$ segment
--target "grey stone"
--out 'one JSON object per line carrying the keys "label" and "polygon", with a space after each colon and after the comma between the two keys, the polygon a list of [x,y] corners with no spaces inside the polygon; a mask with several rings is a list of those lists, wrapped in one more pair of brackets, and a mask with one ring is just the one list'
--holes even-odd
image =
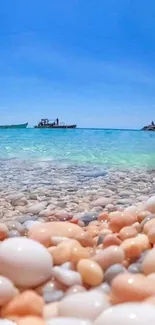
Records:
{"label": "grey stone", "polygon": [[8,232],[8,236],[9,238],[12,237],[20,237],[21,236],[19,232],[16,230],[11,230]]}
{"label": "grey stone", "polygon": [[47,205],[47,202],[41,202],[39,203],[38,203],[29,207],[28,208],[28,213],[36,214],[45,209]]}
{"label": "grey stone", "polygon": [[97,246],[103,243],[103,242],[105,235],[103,234],[101,235],[99,235],[98,238],[97,242]]}
{"label": "grey stone", "polygon": [[11,204],[14,206],[24,206],[28,204],[28,202],[26,198],[22,197],[22,198],[14,200],[11,200]]}
{"label": "grey stone", "polygon": [[104,279],[107,283],[111,283],[112,281],[118,274],[126,272],[126,270],[124,266],[120,264],[115,264],[111,266],[107,269],[106,270],[104,274]]}
{"label": "grey stone", "polygon": [[80,220],[84,222],[86,226],[92,221],[97,220],[98,215],[99,214],[95,212],[93,213],[94,212],[86,214],[83,216],[82,217]]}
{"label": "grey stone", "polygon": [[34,221],[38,219],[38,216],[32,215],[34,216],[30,216],[26,215],[25,216],[21,216],[17,218],[19,219],[17,221],[22,224],[27,221],[31,221],[30,220]]}
{"label": "grey stone", "polygon": [[61,290],[53,290],[51,291],[45,291],[43,295],[44,302],[47,304],[50,303],[57,301],[58,301],[64,297],[64,292]]}
{"label": "grey stone", "polygon": [[100,172],[101,171],[97,172],[87,173],[82,176],[90,178],[95,178],[103,176],[104,176],[108,173],[106,171],[102,171]]}
{"label": "grey stone", "polygon": [[141,263],[132,263],[128,268],[128,272],[133,273],[142,273],[142,270]]}
{"label": "grey stone", "polygon": [[155,218],[155,214],[150,214],[152,215],[149,215],[143,219],[143,220],[140,225],[141,225],[141,229],[143,229],[144,225],[149,221]]}

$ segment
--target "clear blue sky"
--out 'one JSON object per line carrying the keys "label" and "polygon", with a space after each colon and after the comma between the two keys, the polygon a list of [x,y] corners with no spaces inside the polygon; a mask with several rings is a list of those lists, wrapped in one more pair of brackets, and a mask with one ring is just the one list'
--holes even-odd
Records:
{"label": "clear blue sky", "polygon": [[155,119],[155,0],[132,0],[6,0],[1,2],[0,11],[0,123],[29,122],[32,126],[42,117],[56,118],[58,116],[63,122],[76,123],[81,127],[120,127],[139,128]]}

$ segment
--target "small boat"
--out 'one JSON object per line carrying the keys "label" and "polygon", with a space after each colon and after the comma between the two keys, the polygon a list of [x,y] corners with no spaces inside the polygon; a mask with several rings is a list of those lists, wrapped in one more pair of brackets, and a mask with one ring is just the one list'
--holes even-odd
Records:
{"label": "small boat", "polygon": [[155,131],[155,127],[151,126],[150,124],[149,126],[145,126],[140,130],[145,131]]}
{"label": "small boat", "polygon": [[71,125],[67,125],[63,123],[60,123],[58,117],[57,119],[51,122],[47,119],[40,119],[42,120],[38,123],[39,124],[33,127],[36,128],[45,128],[52,129],[50,128],[55,129],[74,129],[78,126],[75,124]]}
{"label": "small boat", "polygon": [[28,123],[23,124],[11,125],[0,125],[0,129],[23,129],[27,127],[28,125]]}

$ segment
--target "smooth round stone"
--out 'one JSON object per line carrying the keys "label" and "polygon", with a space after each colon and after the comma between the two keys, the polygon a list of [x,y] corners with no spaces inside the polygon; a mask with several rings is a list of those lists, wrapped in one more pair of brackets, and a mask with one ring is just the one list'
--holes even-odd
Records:
{"label": "smooth round stone", "polygon": [[1,223],[0,224],[0,241],[1,241],[7,238],[8,236],[8,228],[5,224]]}
{"label": "smooth round stone", "polygon": [[151,212],[147,211],[143,211],[139,213],[137,217],[138,222],[142,222],[144,219],[150,215],[151,215]]}
{"label": "smooth round stone", "polygon": [[104,278],[103,270],[102,269],[100,265],[94,261],[89,259],[82,259],[78,262],[77,267],[77,271],[79,272],[84,283],[89,285],[92,286],[96,286],[102,283]]}
{"label": "smooth round stone", "polygon": [[[65,211],[58,211],[54,213],[54,217],[58,218],[57,219],[57,220],[62,221],[68,221],[72,219],[73,215]],[[65,202],[61,202],[61,205],[64,205],[65,204],[64,208],[66,206]]]}
{"label": "smooth round stone", "polygon": [[24,234],[24,229],[23,225],[20,225],[22,224],[16,221],[10,221],[8,224],[8,229],[11,230],[17,230],[20,234]]}
{"label": "smooth round stone", "polygon": [[[68,239],[63,241],[65,242],[62,242],[52,251],[51,252],[53,259],[54,266],[55,265],[60,265],[65,263],[69,261],[70,261],[71,257],[71,249],[74,242],[71,240],[67,238]],[[52,247],[48,249],[51,250],[52,248]]]}
{"label": "smooth round stone", "polygon": [[[109,222],[109,229],[110,229],[114,232],[118,232],[123,228],[127,226],[131,226],[133,224],[137,221],[137,218],[134,216],[130,214],[127,214],[129,215],[120,212],[119,214],[114,215],[110,216],[110,217]],[[115,213],[114,211],[113,215]],[[113,213],[109,214],[111,215]]]}
{"label": "smooth round stone", "polygon": [[1,276],[0,277],[0,306],[2,306],[7,303],[7,302],[13,298],[16,292],[16,289],[11,281],[5,277]]}
{"label": "smooth round stone", "polygon": [[66,297],[59,302],[58,307],[58,316],[67,317],[75,317],[79,319],[82,318],[91,320],[95,320],[103,310],[107,308],[109,305],[107,299],[107,298],[103,293],[93,290],[92,291],[86,292],[67,295]]}
{"label": "smooth round stone", "polygon": [[5,305],[1,308],[1,313],[2,317],[10,318],[10,316],[25,317],[23,316],[31,315],[41,317],[43,313],[44,305],[44,303],[42,297],[41,297],[33,291],[31,290],[26,290],[19,294],[18,294]]}
{"label": "smooth round stone", "polygon": [[105,293],[103,294],[108,294],[109,295],[111,291],[111,288],[109,284],[105,282],[102,283],[102,284],[97,287],[95,287],[95,290],[100,290],[98,291]]}
{"label": "smooth round stone", "polygon": [[56,317],[58,318],[53,318],[46,321],[46,325],[91,325],[93,324],[89,321],[85,319],[70,318],[66,317]]}
{"label": "smooth round stone", "polygon": [[144,250],[146,251],[142,252],[140,256],[136,262],[141,264],[144,260],[145,257],[150,250]]}
{"label": "smooth round stone", "polygon": [[72,294],[82,292],[86,292],[86,291],[85,287],[79,285],[75,285],[71,287],[66,291],[66,294]]}
{"label": "smooth round stone", "polygon": [[147,235],[150,243],[153,244],[155,244],[155,227],[153,227],[153,228],[149,230]]}
{"label": "smooth round stone", "polygon": [[16,325],[16,323],[10,320],[6,319],[4,319],[0,318],[0,325]]}
{"label": "smooth round stone", "polygon": [[90,258],[90,254],[87,249],[83,247],[79,244],[77,242],[77,246],[76,244],[72,246],[70,258],[71,262],[76,263],[74,264],[78,263],[78,261],[82,259],[86,259]]}
{"label": "smooth round stone", "polygon": [[141,229],[143,229],[144,225],[150,221],[151,220],[155,219],[155,214],[151,214],[147,216],[143,219],[143,220],[140,225],[141,225]]}
{"label": "smooth round stone", "polygon": [[40,202],[38,203],[33,205],[29,207],[28,206],[27,212],[30,213],[34,214],[34,215],[38,214],[38,213],[46,208],[47,204],[47,202]]}
{"label": "smooth round stone", "polygon": [[155,286],[151,286],[149,281],[146,284],[146,277],[140,274],[123,273],[125,274],[121,274],[114,278],[112,282],[112,295],[111,299],[113,304],[122,303],[132,301],[140,301],[154,294],[155,294]]}
{"label": "smooth round stone", "polygon": [[61,290],[58,290],[54,291],[48,291],[46,292],[45,290],[43,297],[45,303],[49,303],[53,302],[58,301],[64,297],[64,292]]}
{"label": "smooth round stone", "polygon": [[26,230],[29,230],[34,226],[42,224],[40,221],[34,220],[36,221],[30,220],[29,220],[25,222],[24,221],[23,225]]}
{"label": "smooth round stone", "polygon": [[26,216],[28,215],[24,216],[18,217],[18,222],[22,224],[26,222],[27,221],[34,221],[38,219],[38,216],[32,215],[34,216]]}
{"label": "smooth round stone", "polygon": [[29,288],[34,287],[41,284],[49,279],[52,273],[52,267],[53,265],[51,256],[44,246],[30,239],[23,237],[17,238],[10,238],[1,243],[0,248],[0,274],[5,276],[9,278],[16,285],[23,288]]}
{"label": "smooth round stone", "polygon": [[125,325],[123,324],[130,325],[154,325],[155,323],[155,310],[154,306],[148,304],[142,303],[123,303],[125,304],[120,304],[109,308],[100,314],[100,316],[95,320],[94,325],[117,325],[115,324],[121,325]]}
{"label": "smooth round stone", "polygon": [[[17,322],[18,325],[45,325],[45,323],[41,317],[30,316],[26,316],[26,317],[19,318],[19,320]],[[15,325],[15,323],[13,324]]]}
{"label": "smooth round stone", "polygon": [[113,199],[112,198],[108,198],[104,197],[106,198],[102,197],[104,198],[100,198],[92,202],[91,201],[91,205],[94,207],[97,206],[98,207],[99,206],[104,207],[108,205],[108,204],[112,204],[113,203]]}
{"label": "smooth round stone", "polygon": [[52,275],[56,278],[55,279],[66,286],[70,287],[74,285],[82,285],[82,280],[81,276],[78,272],[66,269],[59,267],[55,266],[57,267],[53,267],[52,271]]}
{"label": "smooth round stone", "polygon": [[74,265],[70,262],[66,262],[62,264],[61,267],[62,268],[69,270],[72,270],[73,266]]}
{"label": "smooth round stone", "polygon": [[154,273],[155,271],[155,248],[154,248],[149,251],[148,252],[145,257],[142,263],[142,269],[144,273],[144,274],[148,275],[146,274]]}
{"label": "smooth round stone", "polygon": [[52,238],[51,236],[51,241],[52,245],[57,246],[67,240],[69,239],[67,237],[63,237],[53,236]]}
{"label": "smooth round stone", "polygon": [[93,258],[96,262],[100,264],[100,265],[103,269],[104,270],[108,268],[109,267],[114,264],[118,264],[122,263],[125,258],[125,254],[122,248],[119,246],[112,245],[104,249],[105,250],[100,250]]}
{"label": "smooth round stone", "polygon": [[111,266],[107,269],[106,270],[104,274],[104,279],[107,283],[111,283],[111,282],[118,274],[126,272],[126,270],[124,266],[120,264],[115,264]]}
{"label": "smooth round stone", "polygon": [[103,242],[103,244],[104,248],[108,247],[112,245],[116,245],[118,246],[120,245],[122,241],[120,240],[116,234],[107,234],[104,239]]}
{"label": "smooth round stone", "polygon": [[136,236],[138,232],[137,231],[134,227],[130,226],[126,227],[125,227],[120,230],[119,235],[120,239],[123,240],[134,237]]}
{"label": "smooth round stone", "polygon": [[128,268],[128,272],[133,273],[137,273],[135,274],[140,273],[142,273],[142,268],[141,263],[134,263],[130,264],[130,266]]}
{"label": "smooth round stone", "polygon": [[124,240],[121,245],[121,248],[124,250],[126,258],[134,258],[139,257],[142,252],[150,248],[150,245],[148,237],[144,234],[139,234],[138,236]]}
{"label": "smooth round stone", "polygon": [[63,291],[66,290],[66,286],[64,286],[64,285],[60,283],[55,280],[51,280],[47,282],[48,283],[43,284],[36,288],[35,289],[35,290],[38,294],[42,296],[47,292],[59,291],[59,290]]}
{"label": "smooth round stone", "polygon": [[155,196],[152,196],[152,197],[148,199],[145,205],[145,210],[152,212],[150,213],[155,213]]}
{"label": "smooth round stone", "polygon": [[95,220],[97,220],[98,216],[98,213],[94,213],[96,212],[92,213],[89,213],[83,216],[81,216],[83,217],[79,219],[84,222],[85,226],[86,226],[91,222]]}
{"label": "smooth round stone", "polygon": [[51,243],[51,237],[55,236],[59,236],[71,238],[76,238],[76,236],[79,236],[85,232],[82,229],[82,228],[75,224],[67,222],[48,222],[38,225],[37,225],[31,228],[28,233],[28,237],[37,241],[41,243],[47,247],[49,247]]}
{"label": "smooth round stone", "polygon": [[19,237],[22,235],[16,230],[10,230],[8,233],[8,238],[15,237]]}

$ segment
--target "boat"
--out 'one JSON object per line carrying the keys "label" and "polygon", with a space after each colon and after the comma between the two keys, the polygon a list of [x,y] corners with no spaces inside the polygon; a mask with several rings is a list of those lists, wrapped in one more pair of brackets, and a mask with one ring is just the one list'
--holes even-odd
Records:
{"label": "boat", "polygon": [[75,124],[71,125],[67,125],[63,123],[60,123],[58,117],[57,119],[50,122],[48,119],[40,119],[42,120],[38,123],[39,124],[33,127],[36,128],[40,128],[45,129],[43,128],[52,129],[50,128],[55,129],[74,129],[78,126]]}
{"label": "boat", "polygon": [[153,121],[152,122],[150,125],[145,126],[140,130],[145,131],[155,131],[155,125]]}
{"label": "boat", "polygon": [[0,125],[0,129],[23,129],[27,127],[28,125],[28,123],[23,124],[11,125]]}

